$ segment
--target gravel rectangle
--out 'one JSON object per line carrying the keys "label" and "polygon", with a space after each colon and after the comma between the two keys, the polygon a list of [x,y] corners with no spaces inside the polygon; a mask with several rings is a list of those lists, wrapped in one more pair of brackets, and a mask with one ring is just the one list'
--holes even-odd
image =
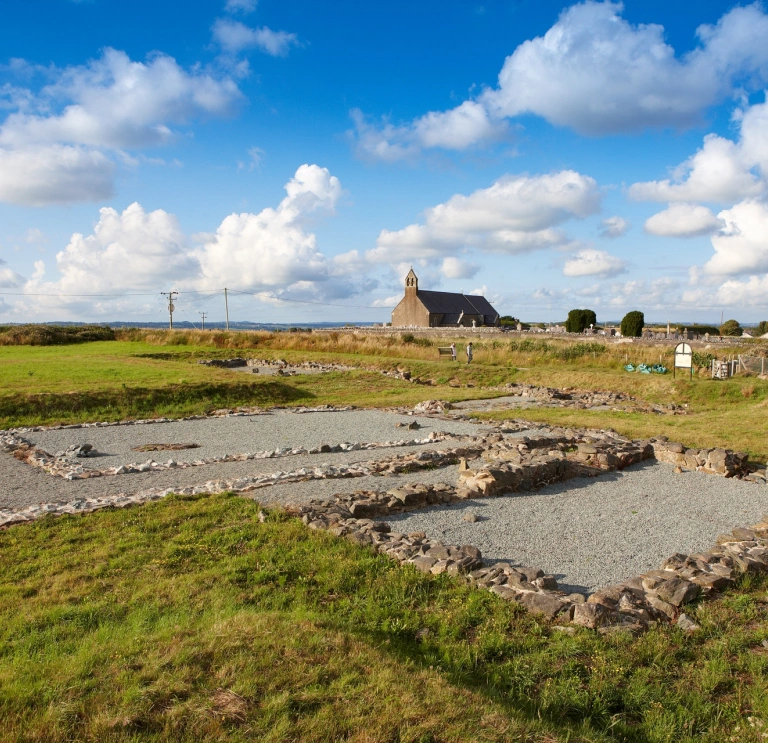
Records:
{"label": "gravel rectangle", "polygon": [[[749,526],[768,512],[768,487],[697,472],[674,473],[673,466],[659,463],[646,463],[595,478],[580,478],[544,488],[536,492],[467,501],[461,504],[433,507],[387,519],[395,530],[405,532],[423,531],[446,544],[471,544],[479,548],[485,558],[540,568],[555,575],[565,590],[585,592],[623,580],[659,566],[664,559],[675,552],[691,553],[711,548],[719,533],[728,532],[735,526]],[[462,517],[470,511],[481,518],[476,524],[464,521]]]}

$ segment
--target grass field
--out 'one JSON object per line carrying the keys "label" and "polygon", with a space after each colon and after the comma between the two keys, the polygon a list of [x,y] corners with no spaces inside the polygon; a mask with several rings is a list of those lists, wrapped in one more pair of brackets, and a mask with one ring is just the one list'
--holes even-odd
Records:
{"label": "grass field", "polygon": [[[94,741],[491,741],[671,743],[758,743],[768,736],[768,579],[750,577],[721,599],[694,607],[690,613],[703,629],[690,636],[673,627],[658,627],[635,639],[625,634],[603,637],[586,629],[569,636],[487,592],[473,591],[448,576],[428,577],[274,512],[260,524],[257,503],[231,495],[168,499],[133,509],[45,520],[0,532],[0,740],[37,742]],[[210,335],[130,332],[113,341],[50,346],[0,346],[0,425],[195,413],[226,405],[322,404],[390,405],[498,394],[482,388],[512,381],[581,388],[622,390],[651,401],[689,404],[689,416],[546,409],[526,411],[526,417],[578,426],[610,426],[636,437],[664,433],[691,445],[725,444],[767,457],[766,382],[752,378],[719,383],[698,377],[691,381],[623,373],[624,352],[563,345],[478,347],[474,366],[436,363],[434,346],[289,334],[214,334]],[[368,370],[291,378],[262,378],[196,365],[198,358],[236,354],[348,363]],[[374,370],[400,367],[435,385],[428,387],[384,377]]]}
{"label": "grass field", "polygon": [[0,729],[3,741],[537,741],[618,741],[679,742],[760,741],[768,721],[768,653],[760,642],[768,638],[766,581],[746,582],[722,600],[693,610],[702,631],[689,637],[676,628],[660,627],[635,640],[624,634],[606,638],[584,629],[568,637],[489,593],[471,590],[445,576],[429,577],[275,513],[259,524],[255,502],[227,495],[165,500],[130,510],[48,520],[0,534]]}

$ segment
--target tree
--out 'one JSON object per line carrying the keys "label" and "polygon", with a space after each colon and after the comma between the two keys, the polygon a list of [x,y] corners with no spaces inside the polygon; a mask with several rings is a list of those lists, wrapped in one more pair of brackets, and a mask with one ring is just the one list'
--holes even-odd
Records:
{"label": "tree", "polygon": [[500,326],[510,326],[515,327],[520,320],[512,316],[507,315],[500,317]]}
{"label": "tree", "polygon": [[720,330],[721,335],[726,336],[741,336],[743,332],[739,322],[734,319],[727,320],[721,327]]}
{"label": "tree", "polygon": [[582,333],[588,326],[596,324],[596,315],[594,311],[587,309],[574,309],[569,312],[565,327],[567,332],[576,333]]}
{"label": "tree", "polygon": [[764,320],[757,325],[755,329],[755,336],[759,337],[767,333],[768,333],[768,321]]}
{"label": "tree", "polygon": [[622,320],[620,328],[622,336],[627,337],[640,337],[644,326],[644,313],[640,311],[629,311]]}

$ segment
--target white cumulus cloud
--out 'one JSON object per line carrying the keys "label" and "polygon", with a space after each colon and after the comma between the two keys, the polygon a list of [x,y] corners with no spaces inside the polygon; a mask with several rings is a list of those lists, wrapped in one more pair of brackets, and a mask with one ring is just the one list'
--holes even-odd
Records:
{"label": "white cumulus cloud", "polygon": [[91,235],[73,234],[68,245],[56,257],[57,268],[63,277],[58,281],[46,283],[45,289],[54,292],[81,294],[155,290],[167,284],[177,284],[196,277],[199,272],[198,262],[189,252],[184,234],[175,216],[161,209],[147,213],[138,203],[133,203],[121,213],[112,208],[102,208]]}
{"label": "white cumulus cloud", "polygon": [[544,36],[522,42],[506,59],[498,77],[498,85],[450,110],[428,113],[407,123],[370,125],[359,111],[352,112],[356,125],[354,136],[359,151],[369,157],[389,161],[408,158],[431,146],[457,150],[499,139],[506,132],[504,121],[526,114],[536,114],[553,124],[591,135],[639,131],[652,127],[688,127],[699,122],[704,112],[744,87],[755,90],[768,82],[768,17],[759,3],[734,8],[723,15],[715,25],[701,25],[696,31],[697,47],[680,57],[666,41],[664,28],[656,24],[632,24],[622,17],[622,3],[586,1],[567,8]]}
{"label": "white cumulus cloud", "polygon": [[566,244],[567,238],[556,226],[572,218],[583,218],[599,210],[601,198],[595,180],[571,170],[537,176],[504,176],[488,188],[478,190],[468,196],[457,194],[444,203],[426,210],[424,224],[413,224],[397,231],[382,230],[375,248],[365,253],[368,261],[391,263],[453,255],[463,248],[472,247],[488,252],[518,253]]}
{"label": "white cumulus cloud", "polygon": [[626,262],[604,251],[593,249],[583,249],[576,253],[574,257],[564,263],[563,274],[570,277],[595,276],[601,276],[606,277],[618,275],[626,270]]}
{"label": "white cumulus cloud", "polygon": [[21,286],[24,282],[24,278],[19,274],[8,267],[6,261],[0,259],[0,288],[9,289]]}
{"label": "white cumulus cloud", "polygon": [[228,286],[237,289],[258,291],[265,289],[284,288],[301,281],[329,281],[333,267],[317,247],[315,234],[306,231],[302,220],[317,210],[332,211],[341,193],[341,183],[327,169],[314,165],[302,165],[286,186],[287,195],[276,208],[267,208],[256,214],[249,213],[233,214],[226,217],[216,231],[214,238],[206,243],[200,252],[200,260],[204,277],[203,284],[210,287]]}
{"label": "white cumulus cloud", "polygon": [[716,216],[706,207],[701,205],[688,203],[673,203],[667,209],[652,216],[645,221],[644,228],[647,233],[659,236],[684,237],[692,237],[712,234],[712,233],[725,227],[724,221]]}
{"label": "white cumulus cloud", "polygon": [[705,273],[716,275],[729,275],[768,271],[768,203],[756,200],[746,200],[735,205],[730,209],[720,212],[717,217],[723,221],[725,226],[710,238],[716,254],[704,265]]}
{"label": "white cumulus cloud", "polygon": [[628,221],[619,216],[612,216],[601,221],[600,233],[602,237],[611,238],[617,238],[625,234],[630,225]]}
{"label": "white cumulus cloud", "polygon": [[371,125],[358,109],[351,111],[355,129],[352,133],[359,154],[364,157],[386,161],[394,161],[412,158],[425,148],[437,148],[462,151],[482,143],[503,139],[507,134],[508,128],[505,122],[490,118],[484,106],[474,101],[466,101],[459,106],[448,111],[428,113],[408,124],[397,126],[384,122],[381,126]]}
{"label": "white cumulus cloud", "polygon": [[252,28],[240,22],[227,19],[218,19],[215,23],[212,30],[214,39],[221,47],[225,53],[235,55],[250,49],[257,49],[272,56],[286,56],[291,47],[299,45],[298,35],[283,31],[275,31],[267,27]]}
{"label": "white cumulus cloud", "polygon": [[225,9],[226,12],[234,13],[241,12],[245,14],[253,12],[257,6],[257,0],[226,0]]}
{"label": "white cumulus cloud", "polygon": [[[332,213],[342,193],[340,181],[318,165],[301,165],[285,187],[287,194],[277,206],[254,213],[232,214],[224,218],[214,233],[199,235],[202,245],[194,246],[174,215],[160,209],[148,213],[136,202],[121,212],[103,207],[90,235],[74,233],[66,247],[56,255],[57,280],[44,281],[45,267],[41,260],[36,263],[34,276],[27,281],[0,265],[0,285],[23,286],[24,293],[48,295],[21,300],[20,309],[63,313],[73,316],[102,316],[107,313],[149,311],[143,304],[150,301],[129,296],[117,301],[110,296],[137,293],[157,294],[151,311],[156,312],[159,292],[173,288],[182,291],[231,289],[254,294],[317,301],[345,297],[376,285],[360,273],[361,260],[355,250],[331,260],[317,248],[316,235],[307,229],[307,220],[319,213]],[[105,295],[97,299],[75,295]]]}
{"label": "white cumulus cloud", "polygon": [[199,69],[185,70],[171,57],[157,53],[144,62],[132,61],[124,52],[106,48],[101,57],[86,64],[52,71],[53,82],[34,93],[29,89],[22,105],[10,113],[0,126],[0,199],[20,204],[39,205],[104,199],[111,195],[116,158],[127,159],[124,150],[163,145],[172,140],[175,134],[172,126],[185,125],[202,116],[227,114],[242,95],[229,77],[218,78]]}
{"label": "white cumulus cloud", "polygon": [[585,2],[567,8],[546,35],[522,43],[506,61],[499,76],[498,89],[486,93],[485,102],[496,116],[515,116],[525,113],[538,114],[554,124],[570,127],[584,134],[599,134],[640,130],[650,127],[688,126],[697,122],[705,109],[730,95],[736,84],[754,79],[759,82],[768,80],[768,48],[764,41],[768,32],[768,17],[758,4],[735,8],[723,15],[715,26],[702,25],[696,30],[700,46],[680,59],[665,41],[663,27],[655,24],[632,25],[620,16],[624,6],[618,3]]}
{"label": "white cumulus cloud", "polygon": [[714,134],[705,136],[703,148],[675,169],[671,179],[632,184],[628,192],[630,197],[639,201],[712,201],[726,203],[750,196],[756,196],[764,192],[764,183],[750,170],[755,164],[741,148],[732,141]]}
{"label": "white cumulus cloud", "polygon": [[449,279],[458,279],[471,278],[475,276],[479,270],[479,265],[462,260],[454,256],[448,256],[443,260],[441,268],[442,274]]}
{"label": "white cumulus cloud", "polygon": [[32,206],[102,200],[112,196],[115,165],[113,161],[98,150],[54,144],[42,146],[28,146],[17,149],[0,149],[0,201],[19,205]]}

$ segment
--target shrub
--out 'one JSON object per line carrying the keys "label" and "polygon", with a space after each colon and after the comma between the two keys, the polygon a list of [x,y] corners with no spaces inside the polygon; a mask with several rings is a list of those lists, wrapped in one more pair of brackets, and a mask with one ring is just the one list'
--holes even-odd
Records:
{"label": "shrub", "polygon": [[757,325],[755,329],[755,335],[759,337],[767,333],[768,333],[768,321],[764,320]]}
{"label": "shrub", "polygon": [[640,337],[644,326],[644,314],[639,311],[629,311],[622,320],[620,328],[622,336],[627,337]]}
{"label": "shrub", "polygon": [[738,321],[734,319],[727,320],[721,327],[720,330],[721,335],[726,336],[742,336],[743,331]]}
{"label": "shrub", "polygon": [[574,309],[569,312],[565,327],[567,332],[578,333],[582,333],[588,326],[596,324],[596,315],[594,311],[587,309]]}
{"label": "shrub", "polygon": [[713,360],[717,358],[714,354],[696,351],[692,351],[692,362],[697,369],[705,368],[709,368]]}
{"label": "shrub", "polygon": [[60,345],[99,341],[115,340],[115,331],[108,326],[92,325],[75,326],[41,325],[30,324],[17,326],[5,326],[0,333],[0,345],[28,345],[37,346]]}
{"label": "shrub", "polygon": [[413,333],[403,333],[401,336],[401,341],[405,344],[413,344],[415,340],[415,337]]}

